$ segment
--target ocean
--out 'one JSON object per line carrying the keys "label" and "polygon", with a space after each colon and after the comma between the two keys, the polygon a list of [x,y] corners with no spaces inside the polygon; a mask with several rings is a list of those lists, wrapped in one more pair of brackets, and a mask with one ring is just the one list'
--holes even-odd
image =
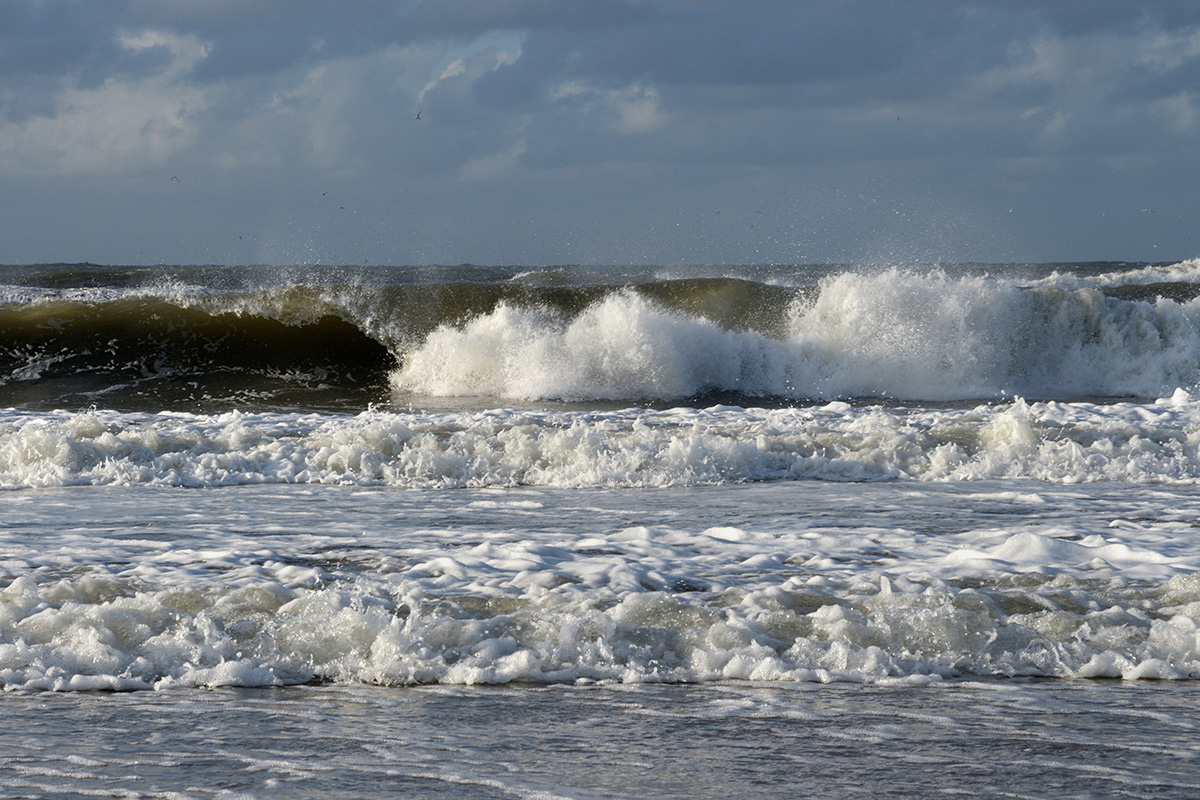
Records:
{"label": "ocean", "polygon": [[1200,790],[1200,259],[1178,263],[1135,263],[628,267],[104,266],[73,264],[0,266],[0,788],[10,797],[300,798],[1103,797],[1195,798]]}

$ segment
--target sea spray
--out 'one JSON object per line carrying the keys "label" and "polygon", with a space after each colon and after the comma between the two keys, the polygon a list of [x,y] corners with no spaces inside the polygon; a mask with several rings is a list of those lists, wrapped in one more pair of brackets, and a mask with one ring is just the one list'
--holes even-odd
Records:
{"label": "sea spray", "polygon": [[1036,398],[1152,397],[1195,384],[1200,374],[1200,303],[1131,301],[1104,296],[1098,289],[1029,288],[984,276],[951,276],[942,271],[915,273],[895,269],[873,274],[845,273],[823,280],[814,300],[801,295],[791,303],[789,327],[782,337],[720,327],[708,319],[673,311],[630,290],[614,293],[572,318],[540,308],[528,309],[502,304],[490,313],[437,329],[417,348],[405,354],[391,381],[399,392],[422,396],[463,396],[531,399],[660,401],[727,392],[746,397],[815,400],[869,397],[921,401],[1003,398],[1018,395]]}

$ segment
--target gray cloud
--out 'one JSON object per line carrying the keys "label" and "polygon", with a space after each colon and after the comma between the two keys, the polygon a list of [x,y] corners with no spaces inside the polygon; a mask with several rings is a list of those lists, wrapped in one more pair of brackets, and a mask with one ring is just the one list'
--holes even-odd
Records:
{"label": "gray cloud", "polygon": [[[372,262],[786,261],[858,258],[891,251],[935,258],[1054,259],[1188,257],[1196,255],[1193,191],[1200,169],[1194,146],[1200,122],[1200,10],[1191,2],[827,2],[732,2],[513,0],[354,3],[336,9],[315,0],[217,0],[205,4],[143,0],[97,3],[15,0],[0,6],[0,174],[23,194],[0,219],[8,260],[191,261],[306,260]],[[165,175],[185,173],[173,197],[162,203]],[[1155,219],[1128,211],[1154,204]]]}

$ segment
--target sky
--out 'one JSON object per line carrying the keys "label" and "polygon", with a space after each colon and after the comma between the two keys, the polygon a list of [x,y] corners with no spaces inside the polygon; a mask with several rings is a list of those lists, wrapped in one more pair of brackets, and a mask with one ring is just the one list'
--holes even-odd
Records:
{"label": "sky", "polygon": [[1200,4],[1193,0],[738,0],[354,0],[0,0],[0,263],[211,264],[748,264],[1084,261],[1175,261],[1200,256]]}

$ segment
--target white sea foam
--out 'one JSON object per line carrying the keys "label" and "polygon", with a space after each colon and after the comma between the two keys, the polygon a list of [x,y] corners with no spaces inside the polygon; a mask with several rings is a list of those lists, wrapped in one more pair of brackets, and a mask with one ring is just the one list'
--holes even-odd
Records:
{"label": "white sea foam", "polygon": [[992,278],[890,270],[873,274],[842,273],[824,280],[814,302],[796,302],[784,338],[724,329],[705,319],[670,311],[629,291],[611,295],[570,320],[547,311],[504,305],[461,326],[442,326],[403,358],[392,382],[399,391],[421,395],[573,400],[685,398],[712,392],[736,392],[742,395],[823,398],[877,396],[919,400],[986,399],[1017,395],[1051,398],[1114,396],[1154,397],[1200,380],[1200,303],[1134,302],[1105,297],[1097,289],[1027,288]]}
{"label": "white sea foam", "polygon": [[667,411],[561,412],[501,411],[419,414],[370,411],[356,416],[230,413],[222,415],[10,412],[0,414],[0,487],[103,484],[152,484],[206,486],[271,483],[337,483],[422,488],[538,485],[568,487],[652,487],[801,479],[958,481],[994,478],[1027,478],[1062,483],[1106,481],[1194,482],[1200,479],[1200,404],[1181,390],[1168,399],[1149,404],[1015,403],[962,410],[916,410],[852,407],[842,402],[809,409],[676,409]]}
{"label": "white sea foam", "polygon": [[[948,496],[847,493],[840,516],[787,515],[795,494],[761,486],[750,496],[714,498],[714,508],[764,506],[773,512],[743,526],[649,525],[618,524],[641,501],[621,493],[604,509],[605,498],[550,491],[520,496],[473,494],[507,529],[407,526],[398,534],[393,514],[454,514],[455,496],[374,496],[381,513],[364,517],[362,503],[327,491],[311,500],[316,517],[293,517],[294,532],[260,528],[310,501],[287,492],[213,493],[200,500],[172,495],[94,496],[94,509],[113,502],[166,504],[139,537],[67,536],[47,550],[38,531],[8,531],[0,570],[24,572],[0,590],[0,684],[9,689],[80,690],[295,684],[317,679],[343,682],[476,684],[521,681],[926,681],[966,675],[1184,679],[1200,677],[1200,553],[1187,520],[1118,524],[1091,535],[1097,497],[1001,492],[994,485],[971,500],[962,496],[960,519],[996,518],[988,504],[1069,505],[1058,517],[1032,528],[1025,522],[953,532],[895,525],[891,503],[902,502],[916,515],[945,513]],[[245,531],[209,534],[205,511],[259,508],[242,516]],[[512,521],[544,509],[558,524],[523,528]],[[884,516],[875,519],[849,502],[883,504]],[[71,504],[73,497],[49,495],[36,505]],[[33,507],[17,518],[49,519]]]}

